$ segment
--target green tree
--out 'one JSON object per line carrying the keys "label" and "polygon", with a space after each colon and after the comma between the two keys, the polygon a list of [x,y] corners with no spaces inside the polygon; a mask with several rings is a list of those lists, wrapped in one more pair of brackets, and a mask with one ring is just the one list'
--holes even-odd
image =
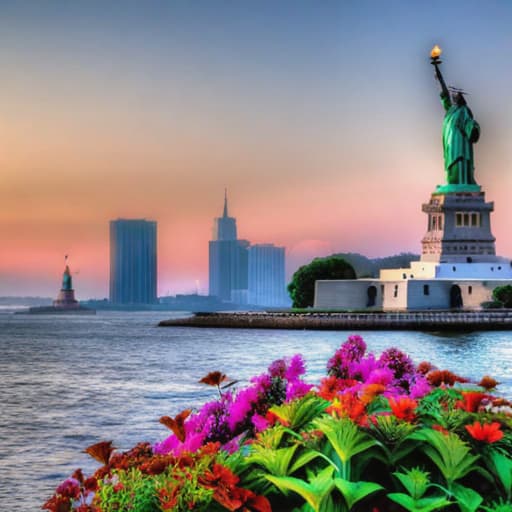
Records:
{"label": "green tree", "polygon": [[499,302],[506,308],[512,308],[512,285],[506,285],[504,286],[500,286],[496,287],[493,291],[493,299]]}
{"label": "green tree", "polygon": [[302,308],[313,306],[314,300],[315,280],[324,280],[356,279],[356,274],[353,267],[344,259],[338,256],[332,256],[324,258],[316,258],[310,263],[299,268],[294,274],[291,282],[288,286],[288,290],[293,303],[293,307]]}

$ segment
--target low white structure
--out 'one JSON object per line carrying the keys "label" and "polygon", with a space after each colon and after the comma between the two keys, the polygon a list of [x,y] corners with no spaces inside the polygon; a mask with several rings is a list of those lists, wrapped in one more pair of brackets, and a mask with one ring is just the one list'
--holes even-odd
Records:
{"label": "low white structure", "polygon": [[490,215],[495,205],[485,202],[484,192],[467,189],[464,185],[452,186],[449,191],[445,191],[447,187],[440,187],[433,193],[429,202],[422,207],[428,218],[427,231],[422,240],[422,255],[420,261],[412,262],[410,268],[382,270],[378,279],[341,280],[337,281],[316,281],[314,308],[354,310],[366,309],[407,310],[448,309],[454,308],[480,309],[483,302],[492,301],[492,291],[498,286],[512,284],[512,261],[495,255],[495,241],[490,228]]}

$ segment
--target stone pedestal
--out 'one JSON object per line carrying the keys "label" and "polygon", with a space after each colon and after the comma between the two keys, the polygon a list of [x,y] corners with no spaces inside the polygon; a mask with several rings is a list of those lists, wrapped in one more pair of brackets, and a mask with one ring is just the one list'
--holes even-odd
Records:
{"label": "stone pedestal", "polygon": [[78,301],[75,298],[73,289],[67,290],[61,289],[56,300],[53,301],[53,305],[55,308],[70,309],[76,309],[80,308]]}
{"label": "stone pedestal", "polygon": [[495,239],[491,232],[490,221],[490,214],[494,208],[494,203],[485,201],[485,192],[477,191],[440,192],[439,188],[432,195],[429,202],[422,205],[422,210],[428,215],[427,231],[422,240],[422,252],[421,261],[427,262],[450,263],[496,262],[501,259],[496,256],[495,245]]}

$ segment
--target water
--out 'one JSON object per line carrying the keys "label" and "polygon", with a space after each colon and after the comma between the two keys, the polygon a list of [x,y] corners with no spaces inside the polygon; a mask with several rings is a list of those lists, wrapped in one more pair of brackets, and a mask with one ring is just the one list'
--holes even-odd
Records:
{"label": "water", "polygon": [[[215,391],[196,382],[209,371],[222,369],[229,377],[244,381],[265,370],[271,361],[281,356],[302,353],[308,362],[309,379],[314,381],[324,374],[326,361],[350,332],[329,332],[171,328],[156,328],[159,320],[170,317],[170,313],[123,313],[101,312],[96,316],[41,316],[15,315],[0,311],[0,510],[36,511],[51,494],[58,483],[79,466],[91,473],[98,465],[81,451],[94,442],[112,439],[118,449],[127,449],[143,439],[154,442],[167,437],[168,431],[157,422],[161,415],[173,415],[189,406],[198,406],[215,396]],[[394,344],[410,354],[416,362],[426,359],[443,368],[449,368],[465,376],[476,378],[489,374],[503,383],[499,389],[512,397],[512,331],[436,335],[418,332],[361,332],[371,350],[377,353]]]}

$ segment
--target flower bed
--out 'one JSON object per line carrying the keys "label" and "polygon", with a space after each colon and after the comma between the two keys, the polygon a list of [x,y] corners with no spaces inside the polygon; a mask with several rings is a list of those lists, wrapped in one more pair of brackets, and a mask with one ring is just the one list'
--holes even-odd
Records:
{"label": "flower bed", "polygon": [[355,511],[375,512],[412,511],[512,512],[512,404],[494,394],[497,381],[487,376],[474,383],[447,370],[435,368],[425,361],[416,365],[407,355],[393,347],[378,356],[367,353],[365,341],[359,336],[350,336],[327,363],[327,374],[316,387],[304,381],[305,365],[300,355],[274,361],[265,373],[252,379],[249,386],[240,389],[221,372],[212,372],[200,381],[217,388],[218,398],[206,404],[197,412],[185,410],[173,418],[165,416],[159,420],[173,431],[168,438],[157,444],[142,443],[125,453],[115,452],[111,442],[102,442],[85,449],[102,465],[93,475],[86,478],[79,469],[61,484],[42,508],[53,512],[172,511],[336,512]]}

